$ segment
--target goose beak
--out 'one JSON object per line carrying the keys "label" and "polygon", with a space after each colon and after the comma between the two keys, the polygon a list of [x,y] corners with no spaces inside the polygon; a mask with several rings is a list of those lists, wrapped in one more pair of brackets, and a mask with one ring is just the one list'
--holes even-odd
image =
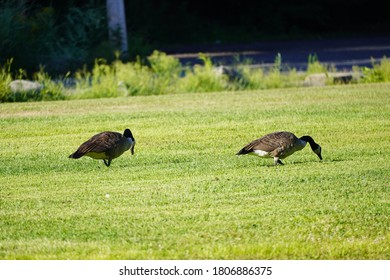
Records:
{"label": "goose beak", "polygon": [[322,159],[322,158],[321,154],[318,154],[318,156],[320,159],[321,161]]}
{"label": "goose beak", "polygon": [[134,155],[134,146],[132,146],[131,150],[131,154]]}

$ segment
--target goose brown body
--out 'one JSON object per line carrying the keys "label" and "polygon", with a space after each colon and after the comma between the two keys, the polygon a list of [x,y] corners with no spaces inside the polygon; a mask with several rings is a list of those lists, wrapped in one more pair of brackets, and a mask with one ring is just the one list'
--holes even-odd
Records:
{"label": "goose brown body", "polygon": [[112,160],[122,155],[126,151],[130,149],[132,154],[134,154],[134,150],[135,140],[130,130],[126,129],[123,134],[117,132],[107,131],[99,133],[95,135],[81,145],[74,153],[69,156],[69,158],[77,159],[81,157],[86,156],[90,157],[94,159],[102,159],[107,167],[109,166]]}
{"label": "goose brown body", "polygon": [[239,151],[236,155],[253,154],[262,157],[274,158],[274,164],[283,164],[280,159],[283,159],[302,149],[309,143],[314,153],[316,153],[319,158],[322,159],[321,152],[321,147],[314,141],[312,137],[308,136],[296,137],[293,133],[285,131],[279,132],[273,132],[251,142]]}

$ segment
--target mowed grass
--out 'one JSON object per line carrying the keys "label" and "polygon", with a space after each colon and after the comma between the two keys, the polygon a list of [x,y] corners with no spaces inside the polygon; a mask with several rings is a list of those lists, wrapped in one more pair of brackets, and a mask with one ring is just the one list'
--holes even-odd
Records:
{"label": "mowed grass", "polygon": [[[0,104],[0,259],[390,259],[390,83],[343,86],[219,93],[173,95],[89,100]],[[323,147],[323,162],[308,147],[284,160],[285,166],[273,166],[273,160],[250,156],[235,156],[236,152],[249,142],[267,133],[287,129],[298,136],[310,135]],[[107,130],[122,131],[129,127],[137,140],[134,157],[128,152],[113,161],[109,169],[100,161],[84,158],[74,160],[67,157],[83,142],[96,133]]]}

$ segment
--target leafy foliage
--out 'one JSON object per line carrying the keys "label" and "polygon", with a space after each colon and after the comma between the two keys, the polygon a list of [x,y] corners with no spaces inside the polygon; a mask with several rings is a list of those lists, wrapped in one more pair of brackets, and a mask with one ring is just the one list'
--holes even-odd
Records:
{"label": "leafy foliage", "polygon": [[191,69],[187,69],[186,73],[184,77],[178,84],[178,92],[201,92],[222,91],[227,89],[227,77],[221,73],[218,73],[214,67],[210,58],[205,55],[201,53],[199,56],[200,59],[203,63],[203,65],[196,65]]}
{"label": "leafy foliage", "polygon": [[307,70],[307,74],[324,73],[328,73],[329,71],[325,65],[321,63],[320,62],[317,55],[315,54],[310,54],[308,58]]}
{"label": "leafy foliage", "polygon": [[2,43],[0,46],[0,59],[13,58],[16,68],[23,68],[31,72],[39,71],[39,65],[44,65],[47,71],[54,73],[66,73],[71,70],[76,70],[76,68],[86,62],[89,63],[96,58],[91,56],[106,56],[114,50],[100,47],[107,41],[106,36],[107,29],[105,12],[103,7],[87,4],[81,7],[71,7],[60,18],[52,6],[29,5],[26,1],[7,0],[0,2],[0,40]]}
{"label": "leafy foliage", "polygon": [[390,80],[390,59],[383,57],[379,63],[377,63],[374,61],[372,62],[373,66],[372,68],[363,68],[362,73],[363,71],[363,81],[366,82],[372,83],[373,82],[389,82]]}
{"label": "leafy foliage", "polygon": [[[94,65],[90,71],[86,65],[72,76],[69,71],[63,78],[54,80],[45,72],[43,67],[33,75],[33,79],[44,86],[39,92],[22,92],[12,93],[9,87],[10,82],[14,79],[23,79],[26,74],[22,68],[13,76],[11,68],[12,60],[7,61],[2,67],[0,64],[0,101],[4,102],[70,99],[98,98],[143,95],[152,95],[199,92],[209,92],[264,89],[298,87],[304,84],[303,80],[307,76],[314,73],[323,73],[327,75],[328,71],[335,71],[330,67],[320,63],[316,56],[309,56],[307,72],[298,72],[294,69],[283,70],[281,53],[277,55],[273,66],[268,69],[262,68],[252,68],[250,64],[240,63],[232,67],[214,66],[210,57],[203,54],[198,54],[202,64],[198,64],[193,67],[184,67],[177,58],[155,50],[144,62],[139,58],[133,62],[124,62],[119,59],[120,54],[117,52],[116,59],[110,64],[104,59],[96,59]],[[364,68],[354,67],[354,82],[386,82],[390,80],[390,62],[385,56],[380,63],[373,63],[373,68]],[[336,83],[336,80],[328,79],[328,84]],[[75,84],[74,88],[68,84]]]}
{"label": "leafy foliage", "polygon": [[7,61],[4,65],[0,65],[0,102],[8,101],[10,93],[11,93],[9,86],[13,79],[11,73],[11,69],[12,59]]}

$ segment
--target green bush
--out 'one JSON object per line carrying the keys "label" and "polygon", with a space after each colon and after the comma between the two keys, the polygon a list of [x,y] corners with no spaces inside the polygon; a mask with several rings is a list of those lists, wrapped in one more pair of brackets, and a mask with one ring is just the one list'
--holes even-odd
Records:
{"label": "green bush", "polygon": [[228,80],[226,76],[221,73],[218,73],[212,63],[211,59],[200,52],[199,57],[202,61],[204,65],[195,65],[192,69],[187,67],[184,77],[178,81],[177,88],[178,92],[202,92],[223,91],[228,88]]}
{"label": "green bush", "polygon": [[274,70],[269,72],[264,78],[264,84],[265,88],[269,89],[274,88],[283,88],[294,87],[299,86],[301,81],[302,81],[302,78],[295,69],[290,69],[287,73],[283,73],[279,71]]}
{"label": "green bush", "polygon": [[64,91],[65,92],[63,83],[61,81],[55,82],[44,70],[42,67],[39,72],[34,73],[33,77],[33,81],[38,82],[42,87],[38,90],[22,90],[15,92],[12,91],[10,87],[11,82],[15,80],[21,80],[25,78],[26,74],[24,70],[20,69],[16,77],[13,77],[11,67],[13,60],[11,59],[6,61],[5,65],[0,65],[0,102],[21,102],[30,101],[53,100],[61,100],[65,99]]}
{"label": "green bush", "polygon": [[53,55],[65,62],[68,68],[64,69],[63,71],[73,70],[71,65],[81,65],[86,62],[91,64],[95,61],[96,57],[103,57],[107,59],[112,57],[113,48],[106,41],[107,28],[106,23],[105,9],[101,7],[92,5],[87,5],[81,8],[71,7],[64,17],[63,23],[58,26],[59,32],[58,36],[59,40],[54,43]]}
{"label": "green bush", "polygon": [[365,67],[362,69],[363,75],[362,81],[365,82],[369,83],[384,82],[390,82],[390,61],[387,57],[383,57],[379,63],[372,62],[373,67],[371,68]]}
{"label": "green bush", "polygon": [[76,84],[76,89],[75,94],[70,97],[73,98],[82,99],[85,98],[92,98],[113,97],[117,97],[122,95],[118,89],[118,84],[117,79],[115,73],[115,68],[108,65],[104,59],[97,59],[91,72],[87,70],[86,66],[81,70],[76,72],[75,76]]}
{"label": "green bush", "polygon": [[10,84],[12,80],[11,69],[12,59],[9,59],[4,65],[0,65],[0,102],[4,102],[9,101],[9,98],[12,93],[9,87],[9,83]]}
{"label": "green bush", "polygon": [[70,70],[75,70],[86,62],[92,65],[95,57],[112,56],[112,49],[106,45],[107,29],[105,8],[91,3],[80,7],[72,7],[66,10],[61,14],[51,6],[34,5],[27,1],[7,0],[0,2],[0,52],[2,59],[13,58],[15,68],[21,68],[26,69],[30,72],[39,71],[38,65],[44,65],[49,73],[65,73]]}
{"label": "green bush", "polygon": [[[44,70],[44,68],[41,68],[39,72],[35,73],[34,74],[34,80],[38,82],[42,85],[42,89],[39,91],[38,96],[39,100],[64,100],[65,98],[65,90],[63,82],[59,81],[55,82]],[[68,78],[70,74],[69,72],[65,77],[64,79]]]}
{"label": "green bush", "polygon": [[[325,71],[325,75],[329,69],[318,62],[316,58],[310,57],[307,72],[299,72],[294,69],[288,69],[288,71],[282,71],[282,59],[280,54],[276,56],[274,64],[270,69],[254,68],[247,64],[237,65],[233,67],[215,67],[210,58],[203,54],[198,55],[204,64],[191,67],[183,67],[179,60],[162,52],[154,51],[147,59],[147,63],[142,62],[140,58],[133,62],[123,62],[118,58],[109,64],[105,59],[97,59],[90,71],[87,66],[76,72],[72,78],[69,73],[62,79],[54,81],[43,69],[33,75],[33,80],[39,82],[43,87],[38,91],[12,93],[9,87],[10,82],[15,78],[20,80],[27,75],[21,68],[14,78],[11,68],[12,60],[7,61],[0,69],[0,102],[52,100],[71,99],[96,98],[142,95],[153,95],[178,93],[224,91],[265,89],[295,87],[302,85],[305,77],[308,73],[316,73]],[[363,73],[363,77],[354,82],[390,82],[390,62],[385,56],[378,65],[373,63],[373,68],[364,68],[354,67],[354,73]],[[76,82],[74,88],[65,87],[64,82],[70,79]]]}
{"label": "green bush", "polygon": [[273,66],[267,71],[260,68],[252,69],[248,66],[243,65],[240,72],[242,77],[239,81],[240,85],[241,83],[240,89],[248,89],[252,90],[259,89],[282,88],[298,86],[303,79],[303,76],[298,73],[295,68],[289,69],[286,71],[282,71],[282,58],[281,54],[277,54],[275,58]]}
{"label": "green bush", "polygon": [[323,73],[327,74],[328,72],[328,71],[327,67],[323,64],[319,62],[318,57],[316,54],[310,54],[308,58],[308,61],[306,73],[307,75],[319,73]]}
{"label": "green bush", "polygon": [[154,51],[148,58],[153,75],[153,80],[156,84],[156,89],[155,94],[175,93],[176,91],[175,85],[177,84],[181,76],[182,70],[182,66],[179,60],[173,56],[169,56],[162,52]]}
{"label": "green bush", "polygon": [[139,58],[134,62],[124,63],[118,60],[113,64],[116,70],[116,74],[121,85],[125,86],[128,95],[155,95],[172,93],[176,93],[176,86],[180,78],[182,67],[179,60],[162,52],[154,51],[147,59],[149,63],[149,66],[141,62]]}
{"label": "green bush", "polygon": [[132,95],[130,96],[139,95],[148,95],[157,94],[156,87],[157,82],[153,79],[153,75],[151,69],[147,66],[142,63],[139,58],[134,62],[124,63],[118,60],[114,62],[114,66],[116,70],[116,74],[119,82],[118,86],[121,86],[126,93],[126,95]]}

